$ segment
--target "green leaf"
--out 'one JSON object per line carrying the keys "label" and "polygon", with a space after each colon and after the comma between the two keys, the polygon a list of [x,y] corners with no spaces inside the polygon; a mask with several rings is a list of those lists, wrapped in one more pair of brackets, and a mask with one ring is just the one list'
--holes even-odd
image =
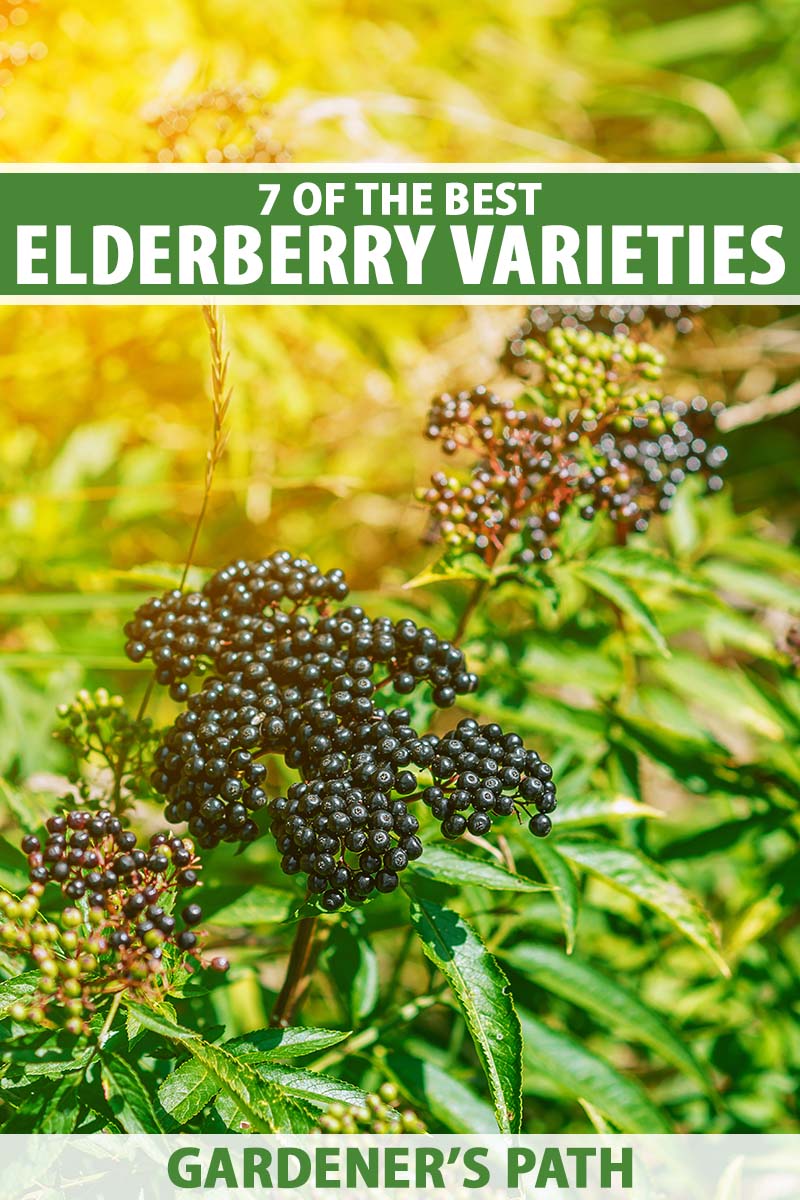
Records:
{"label": "green leaf", "polygon": [[163,1081],[158,1090],[159,1101],[164,1109],[173,1116],[178,1123],[185,1124],[203,1110],[219,1092],[219,1082],[200,1062],[190,1059],[179,1067]]}
{"label": "green leaf", "polygon": [[210,891],[204,906],[209,924],[221,928],[240,927],[250,927],[285,921],[296,903],[296,897],[288,891],[261,885],[257,885],[238,895],[236,899],[225,903],[214,911],[214,894]]}
{"label": "green leaf", "polygon": [[672,1131],[663,1115],[652,1103],[640,1087],[564,1033],[555,1031],[528,1013],[523,1011],[520,1016],[524,1038],[526,1071],[530,1074],[543,1074],[578,1101],[584,1100],[600,1111],[623,1133],[667,1133]]}
{"label": "green leaf", "polygon": [[648,757],[661,764],[684,788],[701,795],[720,791],[726,794],[741,795],[743,786],[741,773],[733,762],[729,751],[696,726],[693,734],[666,727],[652,720],[617,711],[613,715],[620,732],[611,730],[614,743],[625,744],[629,749],[631,742]]}
{"label": "green leaf", "polygon": [[490,686],[481,691],[481,696],[465,696],[459,698],[459,706],[485,720],[492,719],[501,724],[515,727],[518,732],[539,735],[544,728],[552,736],[563,736],[573,741],[581,741],[603,747],[607,739],[607,720],[606,715],[587,708],[581,708],[533,690],[528,691],[521,704],[515,706],[504,698],[498,690]]}
{"label": "green leaf", "polygon": [[549,886],[553,889],[553,896],[560,913],[565,932],[566,950],[567,954],[571,954],[575,943],[579,905],[579,893],[575,875],[569,865],[552,847],[542,840],[532,839],[529,845],[529,853]]}
{"label": "green leaf", "polygon": [[346,1039],[351,1032],[314,1028],[295,1027],[280,1029],[259,1029],[224,1042],[224,1048],[236,1057],[249,1062],[290,1059],[319,1052]]}
{"label": "green leaf", "polygon": [[685,936],[704,951],[723,974],[730,975],[729,970],[719,950],[718,937],[707,915],[695,900],[673,879],[653,862],[633,850],[599,839],[568,841],[559,838],[556,844],[557,853],[622,893],[634,898],[662,916]]}
{"label": "green leaf", "polygon": [[221,1090],[225,1091],[238,1105],[255,1132],[278,1132],[272,1105],[271,1089],[265,1089],[255,1069],[221,1049],[199,1040],[187,1042],[186,1047],[196,1060],[214,1076]]}
{"label": "green leaf", "polygon": [[701,534],[697,511],[697,491],[694,480],[689,480],[679,488],[665,519],[665,525],[670,544],[676,555],[682,559],[689,559],[699,546]]}
{"label": "green leaf", "polygon": [[13,1005],[19,1001],[23,1002],[36,992],[41,978],[38,971],[30,971],[0,983],[0,1018],[6,1016]]}
{"label": "green leaf", "polygon": [[374,1009],[379,1000],[380,982],[377,957],[363,923],[355,924],[361,915],[353,918],[353,927],[340,924],[333,928],[326,950],[326,967],[345,1008],[347,1019],[353,1026],[360,1026]]}
{"label": "green leaf", "polygon": [[45,1109],[35,1130],[36,1134],[70,1134],[76,1129],[81,1113],[82,1107],[79,1092],[72,1079],[64,1079],[57,1086],[55,1091],[49,1098]]}
{"label": "green leaf", "polygon": [[565,828],[575,828],[632,819],[645,818],[659,819],[664,815],[661,811],[639,802],[624,794],[609,795],[595,794],[559,804],[557,819],[559,832]]}
{"label": "green leaf", "polygon": [[367,1093],[358,1087],[330,1076],[307,1070],[270,1063],[258,1065],[254,1068],[261,1079],[274,1086],[280,1096],[305,1102],[317,1108],[325,1108],[332,1103],[339,1102],[349,1105],[363,1106],[367,1099]]}
{"label": "green leaf", "polygon": [[659,847],[659,861],[668,861],[701,858],[727,851],[782,825],[788,820],[785,812],[777,811],[750,816],[745,824],[740,817],[723,823],[718,821],[695,832],[681,835]]}
{"label": "green leaf", "polygon": [[669,648],[649,609],[636,593],[621,579],[589,564],[585,564],[578,569],[577,573],[581,580],[611,602],[618,610],[629,618],[637,628],[641,629],[664,657],[669,657]]}
{"label": "green leaf", "polygon": [[521,1120],[521,1039],[518,1020],[506,977],[473,928],[459,914],[411,895],[411,918],[425,954],[444,975],[460,1005],[488,1081],[500,1130],[506,1133],[519,1132]]}
{"label": "green leaf", "polygon": [[629,547],[609,547],[595,554],[588,561],[587,566],[598,568],[607,574],[652,585],[662,586],[675,591],[697,594],[708,594],[709,589],[707,584],[691,575],[683,568],[667,557],[652,551]]}
{"label": "green leaf", "polygon": [[709,1080],[685,1045],[659,1014],[641,1001],[637,995],[602,973],[591,963],[576,957],[566,957],[553,947],[526,943],[501,952],[502,957],[529,979],[549,991],[588,1011],[603,1023],[626,1030],[635,1040],[647,1045],[667,1061],[699,1082],[704,1091],[709,1089]]}
{"label": "green leaf", "polygon": [[681,654],[669,661],[655,664],[655,671],[673,690],[683,696],[686,703],[696,704],[704,710],[746,727],[761,736],[774,740],[782,740],[790,731],[781,714],[751,682],[742,671],[731,665],[721,667],[703,660],[695,655]]}
{"label": "green leaf", "polygon": [[185,1029],[143,1005],[128,1001],[128,1005],[142,1025],[163,1036],[184,1046],[191,1056],[213,1076],[219,1088],[231,1096],[240,1108],[255,1132],[278,1132],[270,1103],[269,1089],[265,1089],[253,1067],[237,1059],[223,1048],[210,1045],[193,1032]]}
{"label": "green leaf", "polygon": [[[318,1132],[319,1109],[296,1099],[282,1097],[272,1103],[276,1118],[276,1123],[281,1131],[299,1134]],[[246,1132],[243,1123],[245,1119],[241,1110],[227,1094],[221,1094],[218,1098],[215,1106],[218,1115],[226,1127],[238,1133]]]}
{"label": "green leaf", "polygon": [[413,589],[446,581],[471,580],[487,581],[492,579],[493,573],[480,556],[473,553],[460,553],[457,558],[444,557],[424,569],[403,585],[404,589]]}
{"label": "green leaf", "polygon": [[476,1135],[497,1133],[497,1123],[492,1109],[452,1073],[425,1059],[398,1052],[390,1052],[384,1061],[389,1074],[401,1088],[450,1132]]}
{"label": "green leaf", "polygon": [[[308,1053],[314,1036],[297,1041],[297,1034],[320,1034],[315,1050],[334,1044],[348,1035],[331,1031],[297,1030],[261,1030],[231,1040],[218,1048],[204,1043],[187,1046],[195,1056],[170,1075],[158,1090],[162,1106],[182,1124],[197,1115],[219,1094],[226,1096],[230,1110],[240,1113],[253,1129],[258,1129],[258,1112],[254,1112],[251,1100],[254,1078],[268,1100],[270,1117],[275,1130],[296,1130],[304,1109],[309,1105],[316,1109],[325,1108],[336,1100],[349,1105],[364,1105],[367,1093],[355,1086],[326,1075],[300,1069],[285,1067],[271,1060],[277,1057],[288,1057],[286,1049],[281,1050],[279,1039],[282,1033],[289,1033],[288,1052]],[[232,1074],[241,1074],[247,1090],[237,1086]]]}
{"label": "green leaf", "polygon": [[92,613],[101,610],[132,612],[141,604],[147,593],[140,592],[121,592],[113,593],[91,592],[62,592],[33,594],[26,592],[0,594],[0,615],[23,614],[28,617],[34,614]]}
{"label": "green leaf", "polygon": [[435,844],[426,848],[423,856],[412,864],[414,873],[441,882],[457,885],[471,885],[496,890],[531,892],[547,890],[543,885],[512,872],[500,864],[488,861],[444,845]]}
{"label": "green leaf", "polygon": [[125,1003],[129,1011],[140,1025],[170,1040],[178,1041],[182,1043],[199,1038],[198,1034],[179,1025],[160,1013],[144,1005],[126,999]]}
{"label": "green leaf", "polygon": [[129,1062],[116,1055],[104,1055],[101,1064],[101,1073],[104,1094],[111,1110],[126,1133],[164,1133],[163,1128],[157,1116],[146,1087],[140,1076]]}
{"label": "green leaf", "polygon": [[720,559],[712,559],[704,563],[702,570],[704,576],[715,589],[746,600],[756,605],[775,609],[781,612],[795,613],[800,612],[800,588],[794,583],[787,583],[772,573],[756,567],[751,568],[740,564]]}

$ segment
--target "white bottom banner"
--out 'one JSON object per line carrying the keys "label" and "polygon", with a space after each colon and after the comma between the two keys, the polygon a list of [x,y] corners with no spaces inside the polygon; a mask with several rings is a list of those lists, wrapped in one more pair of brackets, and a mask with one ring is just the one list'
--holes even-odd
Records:
{"label": "white bottom banner", "polygon": [[506,1200],[553,1196],[586,1200],[798,1200],[800,1196],[800,1136],[661,1135],[621,1136],[315,1136],[265,1135],[215,1136],[11,1135],[0,1137],[0,1199],[5,1200],[155,1200],[192,1194],[201,1196],[252,1193],[281,1200],[368,1200],[389,1194],[403,1200],[428,1200],[440,1193],[444,1200]]}

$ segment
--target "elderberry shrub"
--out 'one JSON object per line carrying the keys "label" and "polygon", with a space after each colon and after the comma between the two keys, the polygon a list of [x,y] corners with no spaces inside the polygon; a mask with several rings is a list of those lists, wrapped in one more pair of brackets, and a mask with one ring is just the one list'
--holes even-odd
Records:
{"label": "elderberry shrub", "polygon": [[[462,808],[473,807],[460,832],[487,833],[493,817],[526,812],[528,780],[539,772],[556,807],[550,769],[514,735],[467,721],[460,723],[462,756],[455,765],[467,775],[463,788],[443,770],[451,759],[448,738],[416,733],[405,708],[377,707],[376,692],[386,684],[402,697],[427,684],[434,704],[446,709],[477,688],[478,677],[468,670],[462,650],[412,621],[372,617],[354,604],[330,611],[331,602],[346,599],[347,586],[341,571],[322,572],[307,561],[279,552],[260,562],[237,562],[212,576],[201,593],[175,594],[144,604],[128,627],[128,653],[139,659],[150,653],[158,665],[156,676],[184,706],[155,753],[151,785],[166,798],[165,815],[170,824],[185,822],[200,848],[211,849],[221,841],[247,843],[260,834],[255,814],[265,808],[285,873],[307,875],[309,890],[329,912],[397,887],[401,872],[423,853],[419,822],[408,806],[420,798],[419,773],[436,769],[449,799],[431,810],[450,838],[463,817],[448,808],[453,790],[469,798]],[[268,800],[265,755],[277,754],[301,776],[285,795]],[[193,655],[191,670],[205,662],[214,671],[194,694],[174,689],[176,653]],[[534,833],[543,836],[550,827],[541,807]],[[186,613],[194,623],[188,630],[197,642],[178,644],[186,635]],[[500,788],[489,807],[485,801],[492,788]],[[470,771],[486,784],[472,787]],[[166,613],[184,614],[164,622]]]}
{"label": "elderberry shrub", "polygon": [[418,496],[430,509],[429,539],[473,550],[491,564],[511,537],[516,540],[516,558],[523,563],[549,560],[556,550],[564,516],[573,509],[589,522],[603,513],[615,529],[618,543],[646,530],[653,514],[667,512],[681,483],[692,474],[704,476],[711,492],[723,486],[718,472],[728,453],[712,441],[716,419],[722,407],[697,396],[690,403],[665,396],[658,384],[664,359],[647,343],[583,329],[552,328],[542,339],[526,342],[526,354],[538,373],[537,387],[513,400],[482,387],[435,399],[428,415],[426,437],[438,441],[447,456],[468,450],[474,457],[464,476],[438,471]]}
{"label": "elderberry shrub", "polygon": [[[197,884],[200,865],[191,842],[165,833],[152,836],[146,849],[137,846],[137,837],[107,810],[93,811],[76,809],[49,818],[43,838],[26,834],[21,843],[29,865],[30,887],[20,900],[0,892],[0,946],[6,952],[31,961],[39,976],[33,995],[15,1004],[10,1011],[14,1019],[41,1025],[62,1025],[73,1034],[87,1034],[90,1016],[103,996],[121,990],[138,994],[159,995],[167,989],[169,970],[198,948],[198,934],[193,930],[203,919],[199,904],[185,904],[177,918],[172,912],[183,890]],[[48,886],[57,885],[72,904],[51,920],[43,919],[39,910]],[[211,966],[222,971],[228,966],[224,959],[213,960]]]}

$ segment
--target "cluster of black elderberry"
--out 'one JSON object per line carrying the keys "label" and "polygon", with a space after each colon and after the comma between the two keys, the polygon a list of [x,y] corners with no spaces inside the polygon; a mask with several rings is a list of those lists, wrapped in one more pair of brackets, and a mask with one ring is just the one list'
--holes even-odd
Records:
{"label": "cluster of black elderberry", "polygon": [[[180,892],[197,884],[199,864],[191,842],[165,833],[152,836],[147,849],[138,847],[136,836],[107,810],[94,811],[76,809],[49,818],[44,838],[26,834],[21,843],[29,865],[30,887],[20,901],[0,892],[0,944],[5,951],[32,960],[40,975],[34,995],[12,1007],[11,1016],[38,1024],[63,1024],[73,1034],[87,1033],[89,1019],[99,999],[114,991],[158,992],[168,961],[197,951],[198,937],[194,929],[202,919],[202,910],[196,902],[184,905],[179,918],[172,914]],[[49,922],[40,915],[41,898],[51,884],[57,885],[65,896],[83,907],[69,906]],[[226,970],[227,961],[218,957],[209,964],[217,970]]]}
{"label": "cluster of black elderberry", "polygon": [[[271,831],[288,874],[307,873],[309,888],[329,911],[397,887],[399,874],[423,852],[418,819],[409,810],[410,798],[418,791],[418,774],[449,760],[437,735],[418,736],[405,709],[378,707],[377,690],[389,685],[402,697],[427,684],[434,704],[445,709],[478,686],[459,648],[410,620],[371,619],[359,606],[347,605],[329,612],[331,600],[344,600],[348,589],[340,571],[324,574],[311,564],[280,551],[259,563],[238,562],[212,576],[202,592],[145,603],[129,626],[128,654],[138,660],[150,653],[157,665],[157,679],[175,691],[175,666],[184,676],[186,658],[206,660],[214,672],[194,695],[176,694],[186,704],[156,751],[152,785],[166,797],[165,815],[171,824],[185,821],[201,848],[211,848],[221,841],[247,842],[259,835],[256,813],[267,806]],[[301,776],[286,795],[267,801],[265,755],[278,754]],[[528,760],[501,764],[519,768],[519,779],[507,773],[493,813],[514,812]],[[494,787],[493,761],[480,744],[471,766]],[[470,831],[488,828],[478,788]],[[503,748],[519,757],[521,739]],[[203,613],[202,630],[185,623]],[[189,633],[197,642],[179,644]],[[537,754],[529,762],[541,770]]]}
{"label": "cluster of black elderberry", "polygon": [[522,810],[529,819],[529,829],[536,837],[544,837],[550,832],[551,824],[548,814],[556,810],[557,800],[552,768],[533,750],[525,749],[521,736],[511,733],[507,734],[495,723],[480,726],[473,718],[465,718],[436,745],[430,771],[436,783],[424,790],[423,799],[441,825],[444,836],[453,840],[468,831],[477,837],[490,833],[494,817],[503,817]]}
{"label": "cluster of black elderberry", "polygon": [[[47,819],[45,840],[31,834],[24,837],[21,844],[27,857],[30,882],[37,884],[57,883],[68,898],[78,901],[85,898],[90,907],[115,911],[122,906],[127,916],[136,917],[166,891],[192,887],[197,883],[197,857],[190,841],[163,833],[153,835],[146,850],[138,846],[136,834],[124,828],[122,822],[107,809],[96,811],[75,809]],[[186,931],[181,949],[188,950],[195,946],[196,936]],[[175,920],[169,916],[162,931],[171,935],[175,932]],[[120,887],[128,894],[120,901]]]}
{"label": "cluster of black elderberry", "polygon": [[127,656],[136,663],[148,658],[154,663],[156,683],[169,687],[172,698],[179,702],[187,700],[190,690],[185,681],[192,673],[199,657],[211,661],[222,675],[233,669],[240,657],[272,640],[279,629],[287,632],[290,623],[280,617],[274,629],[264,625],[263,610],[269,606],[278,607],[283,600],[298,606],[309,602],[320,606],[331,600],[343,599],[348,593],[341,570],[324,574],[306,559],[292,557],[288,552],[278,552],[270,558],[252,564],[240,560],[214,575],[201,593],[172,590],[143,604],[125,627]]}
{"label": "cluster of black elderberry", "polygon": [[640,332],[646,334],[667,327],[679,335],[687,335],[695,329],[699,314],[705,312],[707,306],[697,305],[583,305],[570,306],[540,305],[531,306],[519,325],[508,338],[503,356],[504,364],[525,377],[532,372],[528,353],[529,339],[542,338],[551,328],[584,329],[609,334],[626,336]]}
{"label": "cluster of black elderberry", "polygon": [[688,475],[701,474],[712,492],[722,486],[717,472],[727,456],[724,448],[710,441],[721,405],[709,405],[703,396],[688,402],[665,396],[658,385],[664,358],[651,346],[622,336],[559,327],[526,344],[529,360],[538,372],[537,387],[513,400],[480,387],[433,400],[425,435],[440,442],[445,455],[467,449],[474,457],[464,477],[437,472],[419,496],[431,510],[430,537],[457,547],[468,546],[492,563],[510,538],[520,535],[517,550],[522,563],[552,558],[566,511],[574,507],[585,521],[605,512],[623,542],[631,532],[644,533],[653,514],[667,511],[680,484]]}

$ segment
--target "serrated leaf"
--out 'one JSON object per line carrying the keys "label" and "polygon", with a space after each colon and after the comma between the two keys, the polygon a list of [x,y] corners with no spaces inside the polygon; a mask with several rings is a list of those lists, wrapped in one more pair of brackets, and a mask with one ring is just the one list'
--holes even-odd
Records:
{"label": "serrated leaf", "polygon": [[60,1082],[49,1099],[35,1130],[36,1134],[71,1134],[75,1129],[81,1114],[81,1103],[79,1093],[73,1080],[65,1079]]}
{"label": "serrated leaf", "polygon": [[500,1130],[505,1133],[519,1132],[521,1120],[521,1038],[519,1024],[506,977],[475,931],[463,917],[428,900],[419,899],[411,895],[411,918],[425,954],[446,978],[461,1008],[488,1081]]}
{"label": "serrated leaf", "polygon": [[398,1052],[390,1052],[384,1061],[389,1076],[410,1096],[450,1132],[476,1135],[497,1133],[497,1123],[492,1109],[452,1073],[425,1059]]}
{"label": "serrated leaf", "polygon": [[281,1029],[261,1029],[239,1036],[224,1043],[225,1049],[238,1058],[251,1062],[289,1059],[319,1052],[346,1039],[351,1032],[315,1028],[292,1027]]}
{"label": "serrated leaf", "polygon": [[470,885],[496,890],[531,892],[547,890],[545,886],[510,871],[498,863],[488,861],[448,846],[435,844],[426,848],[423,856],[412,864],[413,872],[436,881],[457,885]]}
{"label": "serrated leaf", "polygon": [[669,657],[670,652],[665,639],[648,607],[631,587],[621,579],[587,563],[581,566],[577,571],[579,578],[591,588],[605,597],[640,630],[645,633],[662,656]]}
{"label": "serrated leaf", "polygon": [[709,1080],[679,1037],[659,1015],[636,995],[586,961],[574,956],[568,958],[551,946],[526,943],[503,951],[501,956],[528,979],[597,1017],[603,1024],[624,1029],[636,1040],[648,1046],[670,1063],[694,1078],[705,1091],[709,1088]]}
{"label": "serrated leaf", "polygon": [[[282,1131],[298,1134],[319,1132],[318,1128],[319,1110],[294,1098],[283,1097],[274,1104],[276,1122]],[[218,1115],[226,1127],[238,1133],[245,1131],[243,1114],[229,1095],[221,1094],[217,1099],[215,1107]]]}
{"label": "serrated leaf", "polygon": [[523,1010],[520,1017],[524,1037],[526,1069],[530,1074],[543,1073],[577,1101],[585,1100],[602,1113],[623,1133],[670,1133],[671,1129],[663,1114],[655,1107],[640,1087],[564,1033],[557,1032]]}
{"label": "serrated leaf", "polygon": [[186,1042],[200,1038],[198,1034],[175,1023],[169,1018],[142,1004],[130,1000],[125,1001],[129,1011],[140,1025],[172,1041]]}
{"label": "serrated leaf", "polygon": [[559,805],[557,816],[558,829],[584,827],[608,822],[612,823],[623,820],[648,818],[659,819],[664,815],[661,811],[639,802],[624,794],[610,795],[595,794],[582,797]]}
{"label": "serrated leaf", "polygon": [[182,1045],[189,1054],[213,1076],[220,1089],[230,1094],[245,1115],[253,1130],[257,1132],[277,1132],[270,1102],[269,1090],[264,1087],[253,1067],[237,1059],[224,1049],[205,1042],[197,1034],[178,1025],[143,1005],[128,1001],[128,1005],[142,1025],[163,1036]]}
{"label": "serrated leaf", "polygon": [[529,853],[548,884],[553,890],[553,896],[559,911],[564,928],[567,954],[571,954],[575,943],[579,905],[579,893],[574,872],[569,865],[555,850],[543,840],[531,839],[529,846]]}
{"label": "serrated leaf", "polygon": [[659,914],[691,941],[704,951],[723,974],[730,975],[729,968],[720,954],[718,937],[706,913],[684,889],[660,867],[637,852],[617,844],[599,839],[572,841],[559,839],[556,845],[557,852],[563,857],[623,893],[637,900]]}
{"label": "serrated leaf", "polygon": [[196,1060],[214,1076],[223,1091],[230,1095],[243,1112],[254,1131],[267,1133],[280,1131],[276,1123],[269,1089],[264,1088],[255,1068],[251,1067],[227,1053],[222,1049],[199,1040],[187,1042],[186,1047]]}
{"label": "serrated leaf", "polygon": [[263,1063],[255,1066],[255,1070],[260,1078],[275,1086],[281,1096],[301,1100],[319,1108],[324,1108],[335,1102],[360,1106],[366,1103],[367,1093],[356,1086],[331,1076],[295,1067],[289,1067],[276,1063]]}
{"label": "serrated leaf", "polygon": [[179,1124],[185,1124],[203,1110],[219,1092],[219,1081],[200,1063],[191,1058],[179,1067],[163,1081],[158,1090],[159,1101],[165,1110],[172,1115]]}
{"label": "serrated leaf", "polygon": [[105,1054],[101,1063],[101,1075],[105,1097],[112,1112],[126,1133],[133,1134],[163,1133],[164,1129],[158,1118],[143,1080],[130,1063],[118,1056]]}

